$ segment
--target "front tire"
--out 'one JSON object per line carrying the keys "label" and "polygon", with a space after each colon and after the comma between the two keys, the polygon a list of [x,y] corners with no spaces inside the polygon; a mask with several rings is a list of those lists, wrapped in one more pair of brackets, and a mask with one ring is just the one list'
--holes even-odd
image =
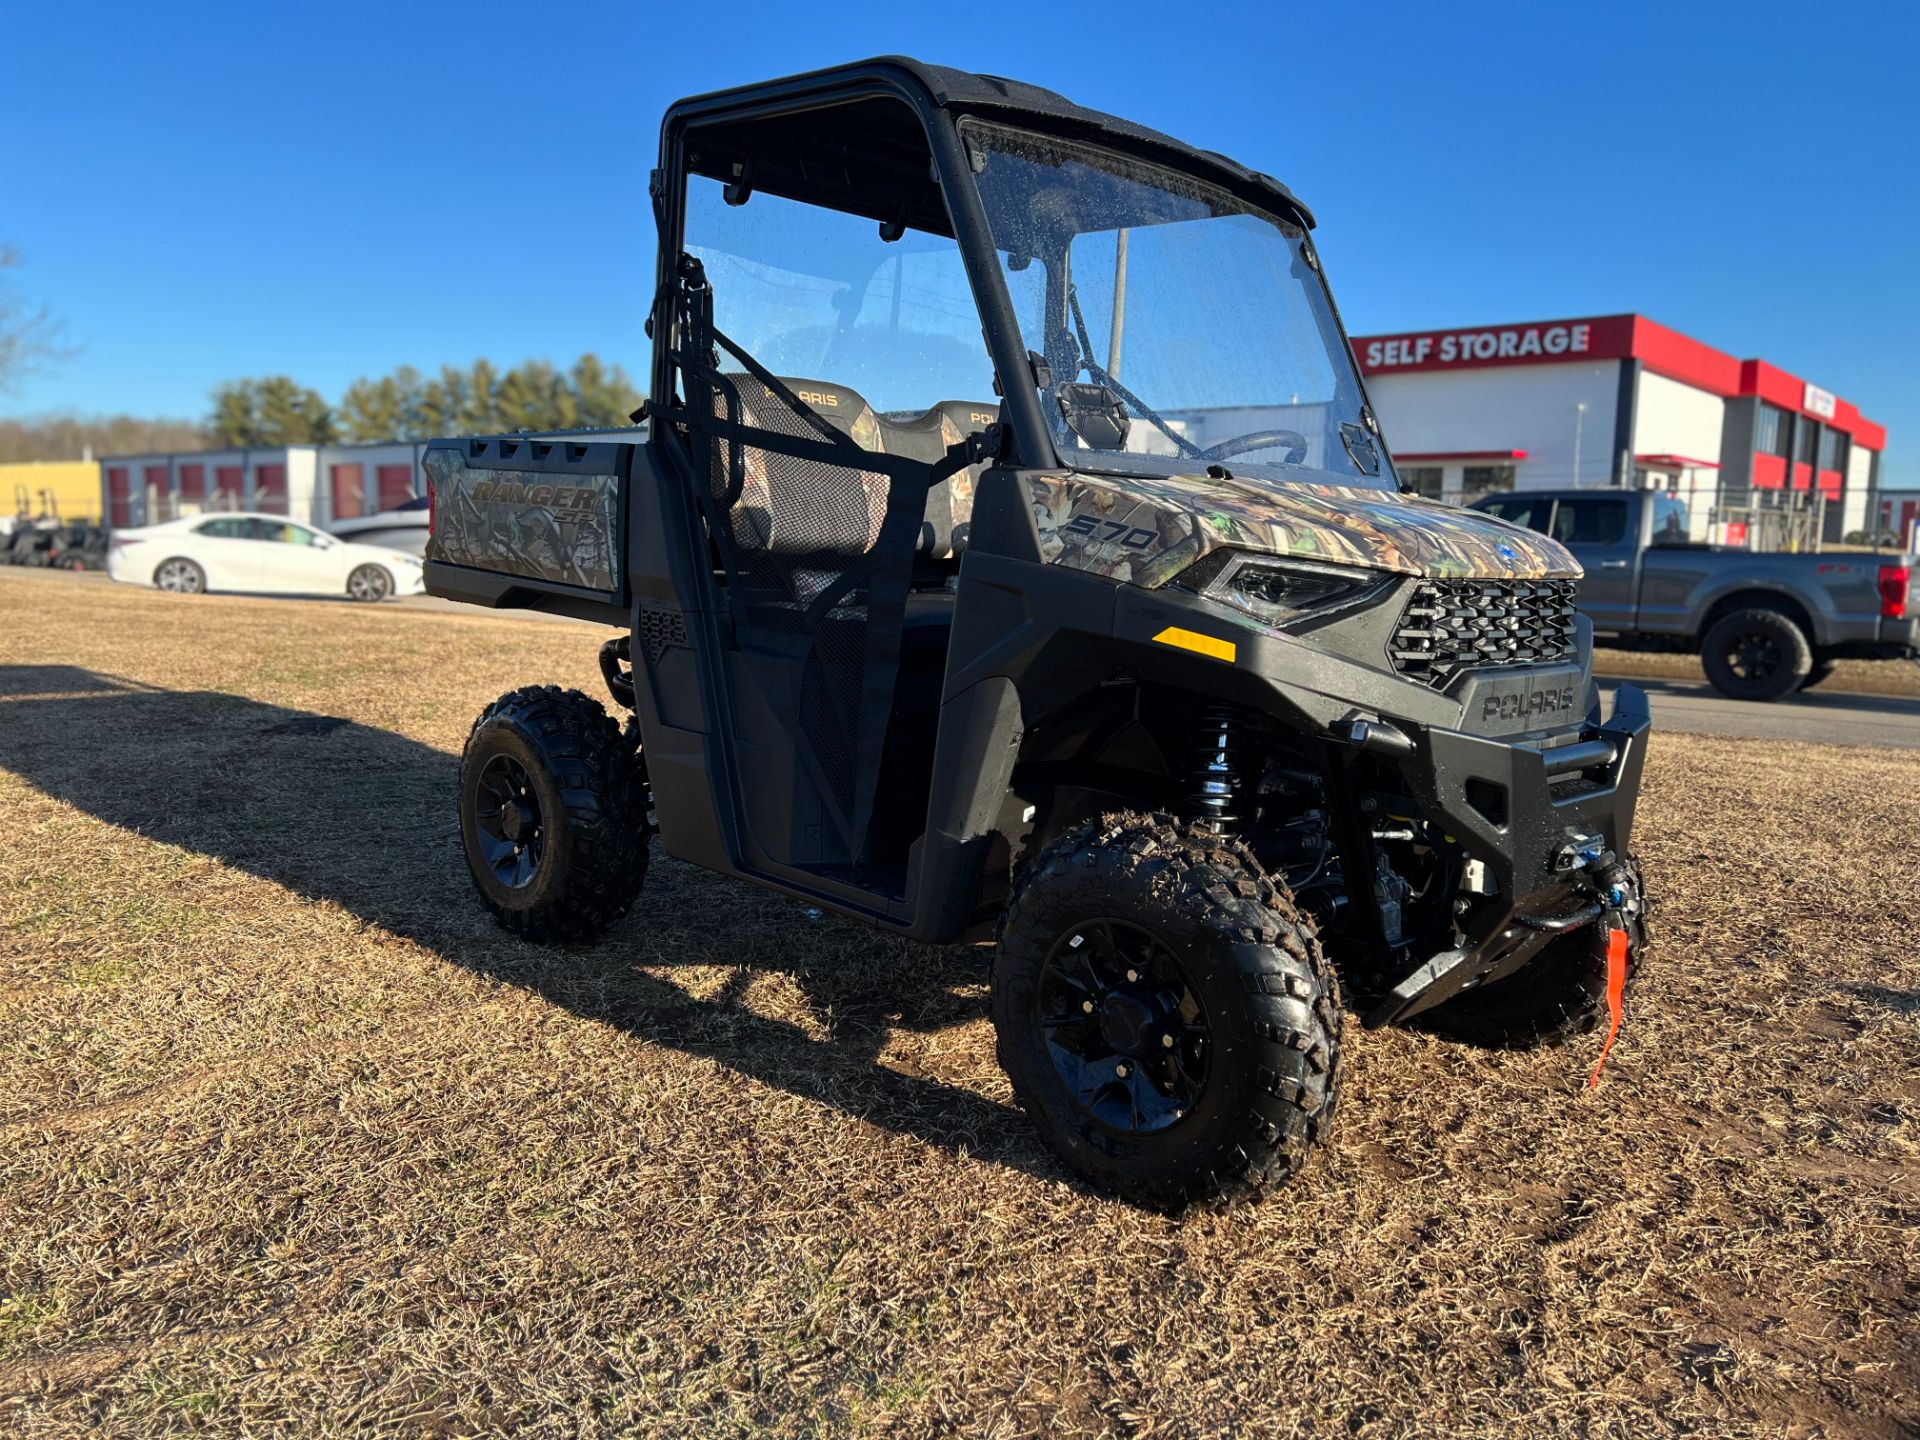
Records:
{"label": "front tire", "polygon": [[160,563],[154,573],[154,583],[157,588],[171,593],[188,594],[204,594],[208,586],[204,569],[194,561],[181,557],[174,557]]}
{"label": "front tire", "polygon": [[1793,620],[1776,610],[1759,608],[1738,611],[1724,617],[1708,630],[1702,642],[1702,664],[1707,677],[1716,690],[1730,698],[1764,702],[1779,699],[1799,689],[1812,673],[1814,662],[1809,638]]}
{"label": "front tire", "polygon": [[369,563],[357,567],[350,573],[347,583],[347,594],[354,602],[377,603],[388,598],[394,593],[395,585],[391,573],[382,566]]}
{"label": "front tire", "polygon": [[1050,844],[1017,882],[1002,923],[991,988],[1000,1061],[1043,1141],[1077,1176],[1139,1203],[1171,1208],[1220,1194],[1243,1195],[1290,1180],[1326,1131],[1337,1097],[1340,1026],[1338,989],[1309,922],[1244,846],[1163,815],[1111,815],[1069,831]]}
{"label": "front tire", "polygon": [[529,686],[495,700],[478,718],[467,742],[459,776],[459,804],[463,844],[473,882],[484,903],[502,928],[531,939],[587,940],[626,914],[643,885],[648,861],[646,804],[633,754],[603,706],[578,691]]}

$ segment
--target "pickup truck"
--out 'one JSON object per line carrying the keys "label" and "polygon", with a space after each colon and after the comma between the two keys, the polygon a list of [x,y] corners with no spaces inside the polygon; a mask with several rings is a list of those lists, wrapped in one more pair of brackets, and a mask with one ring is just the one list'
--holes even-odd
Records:
{"label": "pickup truck", "polygon": [[1902,659],[1920,658],[1920,594],[1915,594],[1915,557],[1872,553],[1758,553],[1688,541],[1685,504],[1661,492],[1587,489],[1510,492],[1486,497],[1471,507],[1550,536],[1570,550],[1583,567],[1576,603],[1598,632],[1628,645],[1698,651],[1709,683],[1731,698],[1770,702],[1824,681],[1841,658]]}

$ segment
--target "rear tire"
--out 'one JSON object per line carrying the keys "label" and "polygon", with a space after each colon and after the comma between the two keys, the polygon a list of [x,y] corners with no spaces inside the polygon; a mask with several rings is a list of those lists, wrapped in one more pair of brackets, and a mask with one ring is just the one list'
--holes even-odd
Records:
{"label": "rear tire", "polygon": [[501,927],[530,939],[587,940],[626,914],[642,887],[648,863],[648,831],[644,793],[634,755],[601,705],[578,691],[529,686],[495,700],[478,718],[467,742],[459,776],[459,808],[463,845],[476,891]]}
{"label": "rear tire", "polygon": [[1094,1185],[1140,1203],[1171,1208],[1218,1194],[1244,1195],[1292,1179],[1326,1131],[1336,1103],[1341,1020],[1337,984],[1308,921],[1244,846],[1163,815],[1128,813],[1105,817],[1062,834],[1021,874],[1002,921],[991,998],[1000,1060],[1042,1140],[1073,1172]]}
{"label": "rear tire", "polygon": [[[1417,1019],[1415,1024],[1467,1044],[1490,1049],[1530,1049],[1559,1045],[1594,1030],[1606,1016],[1606,928],[1598,923],[1556,938],[1520,971],[1480,988],[1465,992]],[[1627,989],[1629,996],[1640,974],[1648,941],[1646,897],[1639,860],[1630,857],[1627,863],[1639,904],[1628,920],[1629,939]]]}
{"label": "rear tire", "polygon": [[347,592],[349,598],[357,602],[377,603],[392,596],[395,586],[391,573],[381,565],[368,563],[355,568],[348,577]]}
{"label": "rear tire", "polygon": [[1723,617],[1707,631],[1702,643],[1702,663],[1707,677],[1716,690],[1730,698],[1754,701],[1775,701],[1799,689],[1813,670],[1814,662],[1809,638],[1792,619],[1776,610],[1757,608],[1738,611]]}
{"label": "rear tire", "polygon": [[174,557],[160,563],[154,573],[154,583],[157,588],[171,593],[190,594],[201,594],[207,590],[206,572],[197,563],[183,557]]}
{"label": "rear tire", "polygon": [[1802,691],[1813,689],[1832,677],[1837,667],[1837,661],[1830,659],[1816,659],[1811,671],[1800,687]]}

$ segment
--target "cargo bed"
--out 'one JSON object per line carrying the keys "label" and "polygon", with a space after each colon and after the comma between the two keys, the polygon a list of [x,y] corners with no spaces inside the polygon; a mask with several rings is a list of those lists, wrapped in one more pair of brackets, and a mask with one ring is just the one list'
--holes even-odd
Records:
{"label": "cargo bed", "polygon": [[626,561],[628,481],[648,431],[642,426],[628,429],[469,438],[430,442],[424,457],[433,511],[432,532],[425,552],[424,583],[430,594],[488,608],[539,610],[624,628],[630,624],[631,597]]}

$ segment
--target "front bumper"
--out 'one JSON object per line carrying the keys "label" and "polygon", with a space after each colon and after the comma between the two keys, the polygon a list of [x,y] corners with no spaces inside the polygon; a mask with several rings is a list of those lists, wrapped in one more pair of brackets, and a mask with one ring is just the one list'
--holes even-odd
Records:
{"label": "front bumper", "polygon": [[1604,852],[1626,858],[1651,720],[1646,695],[1636,686],[1621,684],[1609,718],[1543,744],[1507,742],[1445,730],[1416,731],[1402,769],[1430,821],[1441,826],[1490,871],[1498,883],[1492,896],[1469,918],[1465,944],[1435,956],[1406,978],[1365,1018],[1369,1026],[1404,1020],[1479,982],[1513,971],[1553,937],[1555,922],[1584,923],[1599,916],[1594,883],[1584,857]]}

